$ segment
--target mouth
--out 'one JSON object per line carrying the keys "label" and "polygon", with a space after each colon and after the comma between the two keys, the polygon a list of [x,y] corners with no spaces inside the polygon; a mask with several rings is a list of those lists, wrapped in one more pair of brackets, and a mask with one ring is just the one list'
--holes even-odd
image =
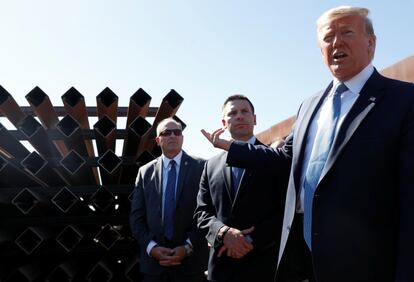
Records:
{"label": "mouth", "polygon": [[333,57],[334,61],[338,61],[347,57],[348,55],[346,53],[342,52],[335,52],[332,57]]}

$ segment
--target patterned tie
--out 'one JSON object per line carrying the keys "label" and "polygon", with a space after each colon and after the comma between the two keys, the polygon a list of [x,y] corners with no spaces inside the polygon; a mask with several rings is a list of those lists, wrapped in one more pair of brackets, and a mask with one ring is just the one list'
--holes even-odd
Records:
{"label": "patterned tie", "polygon": [[170,166],[168,174],[168,178],[165,192],[164,205],[164,234],[167,239],[171,240],[173,235],[174,224],[175,202],[175,193],[176,177],[177,179],[176,172],[176,162],[173,160],[170,161]]}
{"label": "patterned tie", "polygon": [[327,98],[326,102],[326,111],[327,115],[325,119],[318,129],[315,139],[305,177],[304,184],[304,238],[310,250],[312,249],[311,243],[312,225],[312,208],[314,192],[320,179],[321,173],[326,162],[335,134],[336,128],[340,113],[341,105],[341,94],[348,89],[342,82],[336,89],[333,95]]}

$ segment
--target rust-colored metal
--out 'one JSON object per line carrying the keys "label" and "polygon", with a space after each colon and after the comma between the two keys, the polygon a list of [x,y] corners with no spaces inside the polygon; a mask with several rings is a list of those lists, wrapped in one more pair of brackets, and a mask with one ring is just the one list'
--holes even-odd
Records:
{"label": "rust-colored metal", "polygon": [[[130,125],[128,128],[128,134],[124,142],[124,147],[123,156],[129,157],[133,157],[136,159],[140,155],[139,148],[142,142],[142,138],[147,134],[151,127],[151,126],[145,119],[140,116],[138,116]],[[137,174],[137,169],[136,165],[123,165],[121,172],[121,180],[120,180],[122,184],[129,184],[134,183],[135,178]]]}
{"label": "rust-colored metal", "polygon": [[155,141],[156,133],[156,128],[159,122],[166,118],[171,117],[175,115],[184,99],[173,89],[163,98],[161,105],[160,105],[156,114],[151,128],[142,138],[140,146],[138,150],[138,154],[146,150],[146,151],[150,152],[154,155],[160,155]]}
{"label": "rust-colored metal", "polygon": [[13,125],[17,128],[20,124],[26,115],[24,114],[14,99],[6,89],[4,89],[0,84],[0,113],[1,113],[8,118]]}
{"label": "rust-colored metal", "polygon": [[24,146],[0,123],[0,150],[10,158],[12,157],[19,158],[24,158],[30,153],[25,146]]}
{"label": "rust-colored metal", "polygon": [[[73,87],[72,87],[62,96],[62,100],[66,111],[71,117],[77,121],[82,129],[90,129],[86,107],[83,95]],[[86,147],[89,157],[95,157],[92,141],[90,140],[85,140]],[[97,184],[99,183],[99,178],[97,169],[93,168],[94,177]]]}
{"label": "rust-colored metal", "polygon": [[[149,106],[152,98],[141,88],[140,88],[131,96],[128,109],[126,127],[127,129],[131,123],[139,116],[143,117],[144,118],[148,115],[149,111]],[[155,115],[156,111],[153,111],[153,116]]]}
{"label": "rust-colored metal", "polygon": [[[43,127],[47,129],[56,129],[56,125],[59,121],[58,117],[53,107],[47,94],[37,86],[27,94],[26,97],[33,110],[33,111],[42,123]],[[54,140],[53,142],[56,146],[62,156],[67,155],[68,151],[63,141],[59,140]]]}
{"label": "rust-colored metal", "polygon": [[111,119],[116,126],[117,120],[118,96],[110,89],[107,87],[96,97],[97,101],[97,110],[98,118],[100,119],[106,116]]}
{"label": "rust-colored metal", "polygon": [[[64,141],[66,146],[70,151],[69,153],[75,151],[78,156],[82,159],[79,163],[82,163],[79,166],[83,165],[83,160],[88,156],[88,152],[84,140],[82,133],[82,129],[77,121],[69,115],[66,115],[57,125],[58,130],[62,133],[64,137],[63,141]],[[81,179],[85,180],[89,184],[99,184],[99,179],[97,182],[94,176],[93,177],[94,181],[90,182],[89,172],[92,176],[93,174],[93,170],[90,166],[88,170],[85,165],[84,169],[87,176],[82,175]],[[65,155],[66,160],[69,154]],[[76,161],[78,159],[76,155],[75,157]],[[75,172],[71,172],[72,176]]]}
{"label": "rust-colored metal", "polygon": [[70,184],[51,167],[49,163],[36,152],[34,151],[21,161],[21,164],[25,171],[32,175],[34,177],[38,178],[48,186],[62,186]]}
{"label": "rust-colored metal", "polygon": [[96,144],[99,156],[100,155],[101,156],[109,149],[113,151],[115,151],[116,136],[116,126],[114,122],[108,117],[107,116],[103,116],[95,123],[94,127]]}
{"label": "rust-colored metal", "polygon": [[34,117],[30,116],[26,116],[22,121],[19,127],[19,130],[24,133],[31,144],[44,158],[55,158],[60,157],[60,153],[55,146],[48,137],[48,136],[45,130],[42,126]]}
{"label": "rust-colored metal", "polygon": [[283,121],[274,125],[268,129],[257,134],[256,135],[257,138],[264,144],[277,146],[276,142],[277,143],[283,141],[284,138],[289,134],[294,123],[296,119],[296,116],[292,116]]}
{"label": "rust-colored metal", "polygon": [[15,165],[7,159],[0,156],[0,188],[11,187],[24,187],[43,186],[47,186],[43,182],[31,176],[21,169]]}
{"label": "rust-colored metal", "polygon": [[391,78],[400,80],[408,82],[414,82],[414,55],[412,55],[380,71],[383,75],[388,77]]}

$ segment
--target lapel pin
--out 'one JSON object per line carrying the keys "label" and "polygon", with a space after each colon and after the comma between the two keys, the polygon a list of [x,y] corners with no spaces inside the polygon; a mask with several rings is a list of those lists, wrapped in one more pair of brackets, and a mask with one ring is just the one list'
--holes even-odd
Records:
{"label": "lapel pin", "polygon": [[376,97],[371,96],[369,99],[369,101],[374,102],[376,101]]}
{"label": "lapel pin", "polygon": [[189,164],[188,163],[186,160],[184,164],[185,166]]}

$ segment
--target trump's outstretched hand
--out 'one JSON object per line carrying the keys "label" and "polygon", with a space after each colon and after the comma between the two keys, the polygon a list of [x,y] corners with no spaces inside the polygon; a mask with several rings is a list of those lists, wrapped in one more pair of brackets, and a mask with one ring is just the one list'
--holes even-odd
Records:
{"label": "trump's outstretched hand", "polygon": [[222,149],[228,151],[233,140],[227,140],[220,138],[220,136],[225,130],[225,128],[221,128],[216,130],[211,133],[208,132],[203,129],[201,131],[204,136],[212,143],[214,147]]}

